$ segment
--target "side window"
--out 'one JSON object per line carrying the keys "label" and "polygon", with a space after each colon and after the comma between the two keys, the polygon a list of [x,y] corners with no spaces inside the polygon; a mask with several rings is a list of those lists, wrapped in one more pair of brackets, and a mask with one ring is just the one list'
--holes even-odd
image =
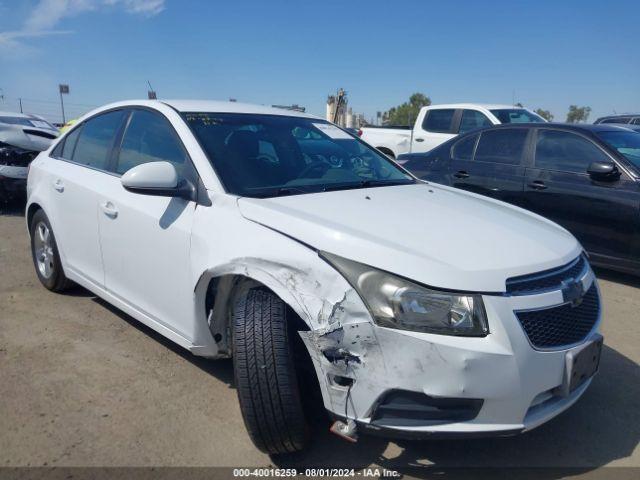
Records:
{"label": "side window", "polygon": [[547,130],[539,130],[537,136],[535,158],[535,166],[542,169],[563,171],[579,173],[585,173],[589,165],[594,161],[610,161],[606,154],[599,149],[593,142],[578,135],[570,132]]}
{"label": "side window", "polygon": [[106,169],[108,164],[110,151],[124,115],[124,111],[113,111],[95,117],[85,122],[78,139],[73,154],[73,161],[81,164],[100,169]]}
{"label": "side window", "polygon": [[134,110],[122,141],[115,170],[117,174],[122,174],[134,167],[141,164],[160,161],[166,161],[172,163],[176,168],[179,174],[182,174],[184,164],[187,157],[176,133],[168,121],[159,114],[145,110]]}
{"label": "side window", "polygon": [[473,156],[473,152],[479,135],[470,135],[457,142],[452,149],[452,158],[456,160],[472,160]]}
{"label": "side window", "polygon": [[633,121],[632,123],[635,125],[640,125],[640,117],[636,117]]}
{"label": "side window", "polygon": [[491,126],[492,124],[490,120],[482,113],[478,111],[474,110],[465,109],[463,112],[461,121],[459,129],[459,133],[461,134],[474,129],[486,126]]}
{"label": "side window", "polygon": [[514,128],[501,128],[482,132],[480,138],[476,151],[475,156],[476,161],[515,165],[520,165],[526,141],[528,130],[523,128],[516,129]]}
{"label": "side window", "polygon": [[455,109],[436,109],[428,111],[423,121],[422,126],[423,129],[430,132],[443,133],[451,133],[451,125],[455,113]]}
{"label": "side window", "polygon": [[62,150],[59,157],[66,159],[72,159],[75,147],[82,128],[83,127],[79,126],[67,135],[62,146]]}
{"label": "side window", "polygon": [[601,122],[601,123],[612,124],[625,124],[630,122],[631,118],[629,117],[615,117],[613,118],[606,119]]}

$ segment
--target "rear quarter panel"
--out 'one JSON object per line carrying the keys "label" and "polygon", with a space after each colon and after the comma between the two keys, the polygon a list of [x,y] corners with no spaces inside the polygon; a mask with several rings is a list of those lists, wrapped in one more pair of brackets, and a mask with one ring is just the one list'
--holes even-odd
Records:
{"label": "rear quarter panel", "polygon": [[361,139],[370,145],[376,148],[385,148],[391,151],[397,159],[399,155],[410,152],[411,138],[411,130],[391,129],[363,128]]}

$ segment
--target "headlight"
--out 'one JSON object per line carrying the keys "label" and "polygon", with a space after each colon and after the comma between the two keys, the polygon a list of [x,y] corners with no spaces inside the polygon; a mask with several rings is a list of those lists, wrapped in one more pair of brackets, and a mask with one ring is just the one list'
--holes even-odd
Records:
{"label": "headlight", "polygon": [[433,290],[380,270],[325,252],[319,254],[340,272],[359,294],[367,306],[376,324],[386,327],[414,331],[440,334],[466,336],[485,336],[488,332],[486,317],[481,296]]}

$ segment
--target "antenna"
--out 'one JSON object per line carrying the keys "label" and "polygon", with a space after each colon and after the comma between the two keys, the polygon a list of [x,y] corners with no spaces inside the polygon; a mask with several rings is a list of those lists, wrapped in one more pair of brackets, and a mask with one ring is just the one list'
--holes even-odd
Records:
{"label": "antenna", "polygon": [[157,99],[157,94],[156,92],[151,85],[149,80],[147,80],[148,86],[149,87],[148,94],[148,99],[153,100]]}

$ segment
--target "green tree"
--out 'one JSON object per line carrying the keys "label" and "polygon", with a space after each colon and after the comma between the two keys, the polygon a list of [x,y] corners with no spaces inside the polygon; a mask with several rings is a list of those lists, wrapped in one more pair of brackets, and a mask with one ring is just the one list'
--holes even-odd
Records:
{"label": "green tree", "polygon": [[534,112],[546,120],[550,122],[554,120],[554,115],[548,110],[544,110],[540,108],[539,108]]}
{"label": "green tree", "polygon": [[422,107],[431,105],[431,99],[427,96],[421,93],[415,93],[410,96],[409,101],[402,104],[396,107],[393,107],[386,112],[384,119],[384,124],[395,125],[413,125],[417,117],[419,112]]}
{"label": "green tree", "polygon": [[585,106],[583,107],[579,107],[575,105],[571,105],[567,114],[566,123],[574,123],[585,122],[588,118],[591,111],[591,107]]}

